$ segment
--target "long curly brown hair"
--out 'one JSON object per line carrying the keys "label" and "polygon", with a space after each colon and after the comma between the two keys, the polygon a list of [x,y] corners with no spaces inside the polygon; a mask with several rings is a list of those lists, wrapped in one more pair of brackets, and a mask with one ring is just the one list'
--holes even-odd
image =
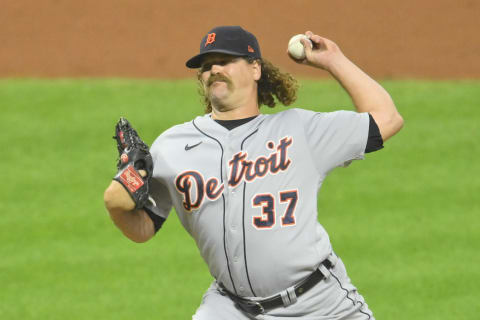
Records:
{"label": "long curly brown hair", "polygon": [[[249,58],[245,58],[248,63],[259,62],[261,66],[261,77],[257,83],[257,94],[259,107],[265,105],[271,108],[276,106],[277,101],[287,106],[293,103],[297,97],[298,84],[295,78],[290,74],[281,72],[280,69],[267,60],[263,59],[256,60]],[[201,70],[199,70],[197,75],[199,82],[199,93],[202,97],[205,105],[205,113],[209,113],[212,112],[212,108],[211,103],[204,91],[204,87],[201,80]]]}

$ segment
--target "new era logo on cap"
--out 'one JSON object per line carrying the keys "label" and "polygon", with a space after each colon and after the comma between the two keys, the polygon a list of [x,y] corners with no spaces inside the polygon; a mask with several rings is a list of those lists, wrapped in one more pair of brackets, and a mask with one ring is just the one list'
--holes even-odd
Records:
{"label": "new era logo on cap", "polygon": [[262,59],[258,42],[255,36],[251,33],[238,26],[220,26],[209,31],[203,38],[200,45],[200,53],[190,59],[186,62],[186,66],[190,68],[197,68],[201,67],[202,59],[206,54],[215,52],[238,56],[250,57],[256,59]]}

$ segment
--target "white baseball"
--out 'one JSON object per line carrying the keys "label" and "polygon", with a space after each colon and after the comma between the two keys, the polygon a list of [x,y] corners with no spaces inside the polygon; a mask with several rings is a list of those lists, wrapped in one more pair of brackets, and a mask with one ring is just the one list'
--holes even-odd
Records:
{"label": "white baseball", "polygon": [[313,45],[311,41],[306,35],[302,34],[297,34],[290,39],[288,45],[288,51],[291,56],[298,60],[302,60],[305,59],[305,50],[303,44],[299,41],[302,39],[307,39],[309,42],[311,47],[313,47]]}

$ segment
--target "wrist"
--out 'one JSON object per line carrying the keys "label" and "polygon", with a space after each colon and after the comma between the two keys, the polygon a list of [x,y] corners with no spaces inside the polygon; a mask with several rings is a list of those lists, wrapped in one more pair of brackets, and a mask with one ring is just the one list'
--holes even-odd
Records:
{"label": "wrist", "polygon": [[110,185],[105,191],[104,195],[104,199],[105,207],[110,211],[119,211],[117,210],[126,211],[131,211],[135,209],[135,203],[132,199],[130,195],[122,184],[115,180],[113,180]]}
{"label": "wrist", "polygon": [[338,78],[342,75],[348,67],[349,64],[351,64],[350,60],[340,52],[333,57],[329,61],[329,63],[325,66],[325,70],[329,72],[333,77]]}

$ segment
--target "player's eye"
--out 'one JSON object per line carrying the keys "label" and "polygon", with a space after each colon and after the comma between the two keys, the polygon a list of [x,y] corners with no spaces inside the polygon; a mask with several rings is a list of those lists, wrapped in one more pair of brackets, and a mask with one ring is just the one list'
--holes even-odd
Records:
{"label": "player's eye", "polygon": [[218,63],[222,65],[222,66],[226,65],[230,63],[233,63],[239,60],[239,58],[237,57],[227,57],[229,58],[225,58]]}
{"label": "player's eye", "polygon": [[225,58],[221,58],[217,60],[204,63],[201,67],[201,72],[203,72],[210,71],[213,65],[225,66],[226,65],[230,63],[234,62],[238,60],[238,58],[231,58],[227,57]]}
{"label": "player's eye", "polygon": [[211,70],[212,64],[213,63],[206,63],[202,64],[201,68],[201,72],[206,72]]}

